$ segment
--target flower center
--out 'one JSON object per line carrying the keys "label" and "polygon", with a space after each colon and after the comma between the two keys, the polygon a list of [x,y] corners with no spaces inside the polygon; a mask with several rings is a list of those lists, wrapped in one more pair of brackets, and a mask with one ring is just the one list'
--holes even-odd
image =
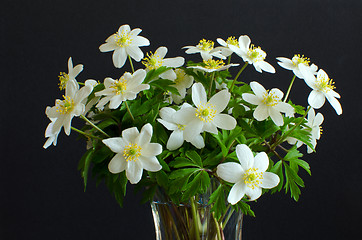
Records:
{"label": "flower center", "polygon": [[74,108],[74,100],[68,96],[64,96],[63,94],[64,100],[58,102],[56,109],[58,110],[55,110],[61,114],[66,114],[71,112]]}
{"label": "flower center", "polygon": [[116,46],[117,44],[120,47],[125,47],[130,45],[132,41],[132,40],[128,33],[124,31],[120,32],[122,33],[118,33],[114,34]]}
{"label": "flower center", "polygon": [[303,55],[297,54],[295,54],[292,59],[293,65],[297,66],[299,64],[303,64],[307,66],[309,66],[310,61],[311,60]]}
{"label": "flower center", "polygon": [[59,76],[58,76],[60,83],[58,84],[61,91],[62,90],[66,88],[66,85],[69,80],[69,76],[68,74],[64,72],[60,72]]}
{"label": "flower center", "polygon": [[124,92],[127,88],[127,80],[123,77],[120,78],[120,79],[114,82],[113,86],[110,87],[113,88],[117,95],[121,94],[125,93]]}
{"label": "flower center", "polygon": [[261,180],[263,179],[263,173],[261,172],[257,172],[258,168],[249,168],[245,173],[243,177],[244,183],[250,188],[254,189],[254,188],[259,186],[262,182]]}
{"label": "flower center", "polygon": [[278,96],[277,96],[272,92],[266,92],[263,97],[262,103],[263,102],[265,105],[269,106],[273,106],[277,105],[280,100]]}
{"label": "flower center", "polygon": [[141,155],[141,150],[142,148],[136,144],[131,143],[127,146],[126,146],[123,152],[123,156],[125,157],[126,161],[137,161],[139,156]]}
{"label": "flower center", "polygon": [[203,63],[205,64],[205,68],[210,69],[218,69],[224,66],[226,64],[221,60],[215,60],[211,59],[206,61],[204,59]]}
{"label": "flower center", "polygon": [[334,83],[332,79],[329,79],[329,77],[324,75],[320,75],[317,77],[316,88],[325,93],[326,93],[330,90],[336,89],[335,88]]}
{"label": "flower center", "polygon": [[184,131],[183,130],[185,129],[185,125],[179,124],[177,124],[177,126],[178,130]]}
{"label": "flower center", "polygon": [[201,105],[196,106],[198,107],[195,114],[201,121],[205,122],[209,122],[213,121],[214,116],[215,118],[216,112],[215,107],[211,104],[209,103],[205,103],[207,104]]}
{"label": "flower center", "polygon": [[247,54],[251,59],[253,62],[257,62],[262,61],[265,59],[266,55],[266,53],[259,47],[255,47],[252,43],[251,45],[247,53]]}
{"label": "flower center", "polygon": [[239,45],[238,40],[233,36],[230,37],[229,36],[226,42],[228,45],[232,45],[237,46]]}
{"label": "flower center", "polygon": [[202,39],[196,47],[205,51],[211,51],[214,47],[214,42],[210,40],[208,40]]}
{"label": "flower center", "polygon": [[184,71],[180,69],[176,69],[174,70],[176,74],[176,79],[174,81],[175,85],[179,85],[181,83],[185,80],[185,77],[186,75]]}
{"label": "flower center", "polygon": [[146,67],[146,68],[150,70],[155,69],[156,69],[162,66],[163,62],[162,58],[158,55],[154,54],[153,55],[151,51],[150,53],[147,53],[147,57],[144,58],[142,62]]}

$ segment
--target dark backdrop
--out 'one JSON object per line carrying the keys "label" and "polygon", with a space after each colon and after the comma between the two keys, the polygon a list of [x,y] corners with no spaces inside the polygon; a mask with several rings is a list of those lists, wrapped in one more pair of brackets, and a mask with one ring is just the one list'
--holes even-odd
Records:
{"label": "dark backdrop", "polygon": [[[268,88],[279,87],[285,92],[292,75],[277,65],[275,57],[282,56],[291,57],[296,53],[304,54],[332,77],[342,98],[343,115],[337,116],[328,102],[321,110],[325,117],[323,136],[318,144],[316,153],[305,156],[312,168],[312,176],[302,174],[306,184],[298,203],[282,193],[262,196],[252,207],[258,217],[244,217],[244,238],[248,240],[257,239],[344,239],[355,237],[360,232],[362,211],[360,206],[361,184],[360,124],[361,116],[361,46],[362,0],[356,0],[293,0],[181,1],[62,1],[54,0],[10,1],[1,1],[1,46],[1,109],[0,206],[0,239],[155,239],[150,206],[139,204],[140,194],[134,194],[132,186],[128,190],[124,208],[120,208],[102,183],[97,189],[93,180],[89,182],[87,190],[84,194],[82,180],[77,170],[77,163],[84,150],[84,144],[77,140],[75,132],[69,138],[62,132],[58,140],[58,146],[43,150],[42,146],[45,140],[43,135],[48,122],[44,112],[46,106],[53,106],[55,99],[61,97],[57,85],[57,77],[60,71],[67,71],[67,60],[71,55],[75,64],[83,63],[85,67],[78,79],[82,81],[92,78],[102,81],[107,76],[117,76],[122,72],[113,67],[110,53],[99,53],[98,46],[122,24],[130,24],[132,28],[139,27],[143,29],[142,35],[151,40],[151,46],[143,48],[144,52],[153,51],[161,45],[169,47],[168,57],[187,55],[180,48],[186,45],[195,45],[202,38],[214,40],[218,37],[249,35],[254,43],[261,46],[268,54],[267,61],[275,66],[278,75],[260,74],[251,67],[247,68],[244,77],[245,81],[257,80]],[[292,93],[298,104],[305,105],[310,89],[298,81]]]}

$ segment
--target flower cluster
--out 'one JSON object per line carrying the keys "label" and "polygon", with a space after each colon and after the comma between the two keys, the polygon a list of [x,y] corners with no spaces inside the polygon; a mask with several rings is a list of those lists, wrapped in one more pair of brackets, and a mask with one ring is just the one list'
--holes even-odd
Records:
{"label": "flower cluster", "polygon": [[[222,204],[231,204],[234,210],[252,214],[248,202],[258,199],[268,188],[272,192],[286,190],[297,201],[304,181],[298,176],[299,167],[310,173],[309,164],[300,158],[304,155],[297,149],[305,143],[308,153],[314,152],[317,142],[321,136],[321,125],[324,119],[322,113],[315,113],[315,109],[321,109],[326,98],[339,116],[343,111],[338,99],[340,95],[335,91],[334,83],[325,71],[310,63],[310,59],[298,54],[289,59],[284,57],[277,57],[280,67],[292,71],[293,77],[285,95],[279,88],[266,89],[257,81],[240,80],[241,74],[250,63],[258,73],[266,72],[274,74],[276,70],[266,59],[267,54],[260,46],[256,47],[248,36],[242,35],[238,38],[216,39],[220,46],[215,47],[214,41],[203,39],[195,46],[185,46],[186,54],[201,54],[201,62],[185,62],[184,57],[165,58],[168,49],[162,45],[153,52],[144,54],[140,47],[150,46],[148,38],[140,36],[141,28],[131,29],[129,25],[122,25],[115,34],[110,35],[99,48],[101,52],[113,52],[112,58],[115,68],[123,68],[128,60],[130,69],[119,76],[105,76],[104,82],[89,79],[82,83],[76,79],[83,69],[83,65],[73,66],[72,57],[68,61],[68,73],[61,72],[59,87],[64,92],[62,100],[57,99],[54,106],[45,108],[50,122],[45,132],[46,141],[44,147],[55,146],[62,127],[67,136],[74,130],[87,140],[87,150],[79,163],[80,170],[86,184],[89,168],[98,180],[104,180],[117,201],[122,204],[127,183],[138,184],[146,189],[144,198],[151,200],[156,187],[162,187],[170,200],[176,203],[186,202],[216,183],[217,189],[213,189],[209,202],[213,207],[216,216],[222,216],[226,208]],[[312,90],[307,99],[308,107],[294,104],[289,97],[295,78],[302,79]],[[79,117],[86,124],[81,128],[72,127],[73,117]],[[228,68],[235,68],[241,66],[233,78]],[[135,70],[133,61],[141,63],[139,69]]]}

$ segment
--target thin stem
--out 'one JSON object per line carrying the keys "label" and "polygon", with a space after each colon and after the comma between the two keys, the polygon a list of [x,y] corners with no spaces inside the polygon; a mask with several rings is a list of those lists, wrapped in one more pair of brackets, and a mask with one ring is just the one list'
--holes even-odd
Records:
{"label": "thin stem", "polygon": [[214,213],[214,212],[212,213],[215,224],[216,229],[217,233],[217,240],[222,240],[221,235],[221,231],[219,222],[217,221],[215,216]]}
{"label": "thin stem", "polygon": [[71,129],[87,137],[96,139],[103,140],[102,138],[98,137],[93,135],[80,130],[74,127],[71,127]]}
{"label": "thin stem", "polygon": [[79,116],[94,128],[98,130],[100,132],[107,137],[110,138],[110,136],[101,129],[98,127],[83,115],[81,115]]}
{"label": "thin stem", "polygon": [[210,99],[213,84],[215,75],[215,72],[213,72],[212,75],[210,85],[208,96]]}
{"label": "thin stem", "polygon": [[285,101],[287,100],[289,95],[295,79],[296,77],[296,75],[294,75],[292,79],[286,94],[283,102],[287,102]]}
{"label": "thin stem", "polygon": [[199,227],[198,223],[199,223],[197,214],[196,203],[194,197],[191,197],[190,202],[191,200],[192,216],[194,220],[193,223],[194,223],[195,237],[196,240],[200,240]]}
{"label": "thin stem", "polygon": [[129,54],[128,57],[132,71],[133,74],[135,72],[134,69],[131,57],[130,56]]}
{"label": "thin stem", "polygon": [[230,92],[232,91],[236,81],[240,75],[247,66],[249,63],[247,62],[245,62],[244,66],[241,68],[234,79],[230,88]]}
{"label": "thin stem", "polygon": [[134,117],[129,107],[127,102],[125,100],[124,102],[128,112],[130,115],[133,121],[135,121]]}
{"label": "thin stem", "polygon": [[231,55],[229,55],[227,64],[230,64],[231,60]]}

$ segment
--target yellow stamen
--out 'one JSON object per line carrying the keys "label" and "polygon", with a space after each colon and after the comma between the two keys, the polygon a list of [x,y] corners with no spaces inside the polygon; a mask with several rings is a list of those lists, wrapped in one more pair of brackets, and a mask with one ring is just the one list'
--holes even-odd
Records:
{"label": "yellow stamen", "polygon": [[63,95],[64,100],[62,102],[60,99],[56,107],[57,110],[55,110],[61,114],[66,114],[71,112],[74,108],[74,100],[68,96],[65,96]]}
{"label": "yellow stamen", "polygon": [[68,74],[64,72],[60,72],[59,76],[58,76],[60,83],[58,84],[61,91],[62,90],[66,88],[66,85],[69,80],[69,76]]}
{"label": "yellow stamen", "polygon": [[205,59],[203,62],[205,64],[205,68],[210,69],[218,69],[224,66],[226,64],[221,60],[215,60],[211,59],[206,61]]}
{"label": "yellow stamen", "polygon": [[327,75],[323,74],[319,74],[317,77],[316,87],[321,91],[325,93],[326,93],[331,90],[335,89],[335,88],[334,84],[333,79],[329,79],[329,77]]}
{"label": "yellow stamen", "polygon": [[227,40],[226,42],[228,45],[232,45],[237,46],[239,45],[238,41],[234,36],[230,36]]}
{"label": "yellow stamen", "polygon": [[302,64],[309,66],[310,61],[311,60],[303,55],[297,54],[295,54],[292,59],[293,65],[297,66],[297,65],[301,63]]}
{"label": "yellow stamen", "polygon": [[258,168],[249,168],[245,173],[243,177],[244,182],[248,187],[253,189],[261,184],[262,184],[263,174],[262,172],[257,172]]}
{"label": "yellow stamen", "polygon": [[116,80],[113,84],[113,86],[109,87],[115,89],[115,91],[117,95],[121,94],[125,93],[124,92],[127,88],[127,81],[123,76],[118,80]]}
{"label": "yellow stamen", "polygon": [[255,47],[252,43],[247,53],[247,55],[251,58],[253,62],[257,62],[262,61],[265,59],[266,55],[266,53],[259,47]]}
{"label": "yellow stamen", "polygon": [[202,39],[197,46],[198,48],[203,50],[206,51],[211,51],[214,47],[214,42],[210,40],[208,40]]}
{"label": "yellow stamen", "polygon": [[203,105],[198,105],[197,108],[195,115],[202,121],[205,122],[209,122],[213,121],[214,116],[215,118],[216,113],[215,106],[209,103],[207,103]]}
{"label": "yellow stamen", "polygon": [[177,85],[181,83],[185,80],[186,74],[183,70],[179,69],[176,69],[174,70],[176,74],[176,79],[174,81],[175,85]]}
{"label": "yellow stamen", "polygon": [[177,128],[182,131],[185,129],[185,125],[179,124],[177,124]]}
{"label": "yellow stamen", "polygon": [[116,45],[117,45],[121,47],[125,47],[130,45],[132,41],[132,40],[127,32],[123,31],[120,33],[118,32],[114,34],[115,41]]}
{"label": "yellow stamen", "polygon": [[126,146],[123,152],[123,156],[125,157],[126,161],[137,161],[139,156],[141,155],[141,152],[142,148],[136,144],[130,143],[130,144]]}
{"label": "yellow stamen", "polygon": [[152,53],[152,52],[145,54],[148,56],[143,59],[142,64],[144,64],[145,65],[147,69],[152,70],[152,69],[156,69],[162,66],[163,62],[163,59],[158,55]]}
{"label": "yellow stamen", "polygon": [[263,97],[262,103],[263,102],[265,105],[269,106],[273,106],[277,105],[280,100],[278,96],[277,96],[272,92],[266,92]]}

